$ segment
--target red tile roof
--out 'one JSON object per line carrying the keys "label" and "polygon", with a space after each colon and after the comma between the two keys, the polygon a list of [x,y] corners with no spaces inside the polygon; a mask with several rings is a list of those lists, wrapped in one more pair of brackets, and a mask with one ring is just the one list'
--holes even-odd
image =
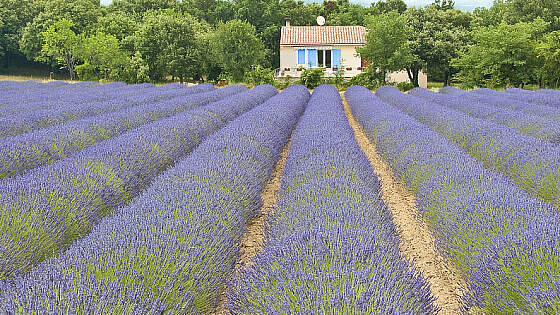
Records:
{"label": "red tile roof", "polygon": [[281,29],[281,34],[280,45],[310,45],[319,44],[323,45],[328,44],[362,44],[366,41],[365,36],[367,32],[366,28],[362,26],[283,26]]}

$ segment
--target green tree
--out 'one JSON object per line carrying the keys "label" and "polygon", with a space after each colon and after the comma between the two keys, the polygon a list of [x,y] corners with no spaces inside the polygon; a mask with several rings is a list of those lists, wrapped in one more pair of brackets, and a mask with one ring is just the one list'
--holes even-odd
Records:
{"label": "green tree", "polygon": [[30,23],[26,25],[22,32],[22,36],[20,40],[20,48],[22,53],[30,60],[35,59],[40,54],[42,47],[42,43],[41,34],[50,26],[57,21],[65,18],[73,21],[72,29],[77,35],[88,31],[94,27],[102,12],[99,0],[37,0],[32,2],[34,7],[29,10],[36,10],[37,14]]}
{"label": "green tree", "polygon": [[386,84],[386,76],[388,72],[401,70],[407,67],[411,63],[412,57],[408,44],[408,39],[412,31],[407,24],[406,16],[400,14],[396,11],[390,11],[390,12],[376,16],[370,18],[368,24],[369,31],[366,37],[366,43],[364,47],[359,47],[356,50],[361,57],[370,63],[371,67],[377,68],[381,74],[382,83]]}
{"label": "green tree", "polygon": [[219,23],[213,37],[213,42],[214,50],[217,54],[216,57],[223,69],[232,75],[233,79],[239,82],[243,79],[246,72],[250,69],[252,65],[258,65],[264,60],[265,54],[265,49],[264,45],[256,33],[255,27],[248,23],[238,20],[233,20],[226,23]]}
{"label": "green tree", "polygon": [[68,70],[70,75],[71,80],[75,80],[75,68],[79,53],[80,47],[80,36],[75,33],[71,28],[75,25],[72,21],[63,18],[49,26],[46,31],[42,32],[41,35],[43,41],[41,53],[37,58],[38,61],[50,62],[52,61],[57,64]]}
{"label": "green tree", "polygon": [[388,13],[392,11],[395,11],[399,13],[403,13],[407,10],[407,6],[405,2],[402,0],[387,0],[383,1],[378,1],[375,5],[375,6],[380,13]]}
{"label": "green tree", "polygon": [[547,30],[551,31],[560,30],[560,1],[556,0],[505,0],[505,11],[504,19],[509,24],[514,24],[520,22],[530,22],[539,18],[549,23]]}
{"label": "green tree", "polygon": [[437,9],[442,10],[450,10],[454,9],[455,3],[455,1],[451,0],[435,0],[435,1],[433,4]]}
{"label": "green tree", "polygon": [[27,23],[31,21],[35,13],[33,1],[29,0],[0,0],[0,57],[4,56],[4,62],[0,62],[0,67],[5,64],[9,63],[10,57],[20,55],[19,48],[19,41],[21,37],[23,29]]}
{"label": "green tree", "polygon": [[94,28],[97,32],[103,32],[101,33],[112,35],[121,41],[127,37],[133,35],[137,27],[137,24],[133,17],[125,13],[118,11],[111,11],[105,15],[100,17],[97,22]]}
{"label": "green tree", "polygon": [[439,72],[443,74],[444,85],[448,85],[450,76],[453,70],[450,64],[452,59],[458,56],[459,51],[470,42],[470,25],[471,19],[470,14],[458,10],[446,9],[442,9],[436,5],[433,5],[423,9],[410,8],[406,14],[408,23],[415,31],[410,33],[409,42],[409,46],[414,57],[412,65],[407,67],[411,82],[418,87],[418,74],[420,69],[424,69],[430,73]]}
{"label": "green tree", "polygon": [[171,10],[148,12],[145,16],[143,22],[139,27],[133,37],[135,50],[140,52],[143,58],[150,67],[150,78],[155,81],[163,79],[166,75],[171,74],[176,76],[183,80],[194,76],[198,73],[198,69],[203,62],[204,56],[200,56],[198,48],[197,37],[194,35],[197,28],[197,21],[192,16]]}
{"label": "green tree", "polygon": [[546,34],[542,40],[536,46],[537,57],[542,61],[542,68],[539,70],[541,78],[548,83],[548,85],[557,89],[560,88],[560,31],[553,31],[553,32]]}
{"label": "green tree", "polygon": [[473,44],[452,61],[453,65],[460,69],[458,79],[467,87],[481,86],[497,87],[510,86],[521,86],[535,80],[536,72],[539,66],[535,50],[539,39],[547,27],[547,23],[540,19],[528,23],[522,22],[512,25],[502,23],[498,25],[478,28],[473,31]]}
{"label": "green tree", "polygon": [[123,13],[133,17],[136,21],[140,22],[146,12],[170,9],[176,11],[180,10],[180,2],[177,0],[114,0],[108,8],[112,12]]}
{"label": "green tree", "polygon": [[94,35],[88,37],[83,40],[80,46],[79,53],[79,57],[84,63],[76,67],[77,72],[81,79],[97,79],[101,78],[108,79],[117,79],[122,72],[128,60],[127,54],[121,49],[119,41],[116,37],[99,32]]}

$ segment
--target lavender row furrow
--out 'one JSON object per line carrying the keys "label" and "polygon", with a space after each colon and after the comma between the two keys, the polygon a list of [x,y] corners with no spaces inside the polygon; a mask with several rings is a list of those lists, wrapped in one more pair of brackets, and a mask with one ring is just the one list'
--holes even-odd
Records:
{"label": "lavender row furrow", "polygon": [[389,314],[393,313],[432,314],[437,312],[428,282],[399,253],[399,240],[390,211],[380,198],[380,185],[365,155],[359,147],[343,110],[343,106],[337,90],[331,85],[323,85],[315,89],[306,110],[293,135],[282,181],[282,188],[263,251],[254,259],[254,265],[240,274],[234,283],[229,305],[234,314],[318,314],[328,310],[334,313],[359,314]]}
{"label": "lavender row furrow", "polygon": [[247,92],[231,96],[218,102],[145,125],[112,139],[103,142],[57,163],[33,170],[19,177],[2,181],[0,185],[0,279],[26,272],[39,262],[70,245],[72,241],[88,232],[99,219],[125,204],[145,188],[155,176],[197,146],[201,140],[241,113],[263,102],[278,92],[271,85],[264,85]]}
{"label": "lavender row furrow", "polygon": [[502,94],[507,97],[531,103],[549,106],[553,107],[560,108],[560,95],[551,95],[544,93],[539,93],[527,90],[520,89],[516,88],[507,88]]}
{"label": "lavender row furrow", "polygon": [[70,107],[78,103],[103,101],[113,99],[117,96],[123,96],[132,95],[144,92],[160,91],[152,84],[138,84],[121,86],[119,85],[108,84],[97,87],[79,89],[62,87],[63,88],[50,88],[46,87],[34,93],[25,88],[20,90],[12,91],[1,101],[4,105],[0,109],[0,117],[7,118],[18,114],[22,114],[43,109],[53,109],[59,107]]}
{"label": "lavender row furrow", "polygon": [[507,127],[473,117],[459,111],[427,101],[421,98],[405,94],[393,87],[381,87],[376,93],[382,100],[396,107],[444,136],[465,152],[473,156],[489,169],[505,175],[527,192],[555,205],[560,208],[560,148],[521,133]]}
{"label": "lavender row furrow", "polygon": [[7,137],[60,124],[90,116],[99,115],[145,104],[161,101],[186,95],[213,91],[214,87],[208,83],[196,86],[182,89],[169,90],[173,93],[166,92],[168,90],[158,90],[148,91],[140,90],[131,95],[123,95],[117,91],[114,97],[107,100],[93,102],[81,101],[77,101],[66,106],[57,106],[53,108],[41,109],[23,113],[5,118],[0,118],[0,138]]}
{"label": "lavender row furrow", "polygon": [[241,116],[211,136],[187,157],[158,177],[151,186],[129,204],[101,221],[88,236],[77,242],[61,255],[41,263],[29,275],[0,283],[0,309],[12,312],[65,313],[121,313],[122,309],[128,309],[137,314],[192,314],[213,312],[239,255],[239,243],[247,222],[258,210],[261,203],[260,194],[309,97],[309,93],[304,86],[292,86],[263,104]]}
{"label": "lavender row furrow", "polygon": [[546,117],[524,113],[519,111],[497,107],[481,101],[471,100],[447,94],[436,93],[426,89],[420,88],[415,88],[408,93],[422,98],[428,101],[443,105],[468,114],[474,117],[486,120],[512,128],[522,133],[551,143],[555,145],[560,144],[560,121],[553,120]]}
{"label": "lavender row furrow", "polygon": [[[447,94],[464,98],[475,101],[477,101],[499,107],[524,112],[522,113],[532,114],[556,120],[560,120],[560,108],[556,108],[548,106],[536,104],[532,104],[525,102],[504,97],[498,94],[485,92],[484,93],[478,92],[469,92],[453,87],[448,87],[441,88],[440,93]],[[495,91],[493,92],[500,93]]]}
{"label": "lavender row furrow", "polygon": [[560,300],[560,216],[555,208],[524,192],[503,177],[489,170],[434,131],[381,100],[363,87],[355,86],[346,90],[346,97],[358,122],[362,125],[366,134],[395,172],[415,194],[423,217],[429,225],[437,240],[437,247],[446,259],[455,265],[467,282],[467,292],[463,299],[464,312],[496,314],[556,313]]}
{"label": "lavender row furrow", "polygon": [[19,174],[42,165],[51,163],[59,159],[113,137],[144,124],[204,105],[246,90],[245,86],[235,85],[209,92],[182,96],[165,101],[137,106],[114,112],[82,119],[73,122],[28,133],[5,138],[0,140],[0,178]]}

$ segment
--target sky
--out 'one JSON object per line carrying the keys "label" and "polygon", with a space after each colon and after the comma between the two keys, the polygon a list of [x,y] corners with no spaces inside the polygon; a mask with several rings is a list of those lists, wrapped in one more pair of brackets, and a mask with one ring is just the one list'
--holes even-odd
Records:
{"label": "sky", "polygon": [[[471,11],[475,9],[473,8],[480,7],[489,7],[493,4],[493,0],[455,0],[455,7],[462,10],[467,11]],[[405,0],[408,6],[420,7],[435,2],[432,0]],[[355,3],[368,4],[372,2],[376,2],[379,0],[351,0],[349,1]],[[110,4],[113,0],[101,0],[101,5],[106,5]]]}

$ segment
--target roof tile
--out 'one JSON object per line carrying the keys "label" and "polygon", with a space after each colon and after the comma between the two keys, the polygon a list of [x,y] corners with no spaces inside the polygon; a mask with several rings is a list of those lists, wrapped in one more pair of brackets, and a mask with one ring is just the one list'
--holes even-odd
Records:
{"label": "roof tile", "polygon": [[361,44],[365,43],[365,36],[367,32],[366,28],[362,26],[283,26],[281,29],[281,36],[280,45],[309,45],[318,44],[322,45],[329,44]]}

